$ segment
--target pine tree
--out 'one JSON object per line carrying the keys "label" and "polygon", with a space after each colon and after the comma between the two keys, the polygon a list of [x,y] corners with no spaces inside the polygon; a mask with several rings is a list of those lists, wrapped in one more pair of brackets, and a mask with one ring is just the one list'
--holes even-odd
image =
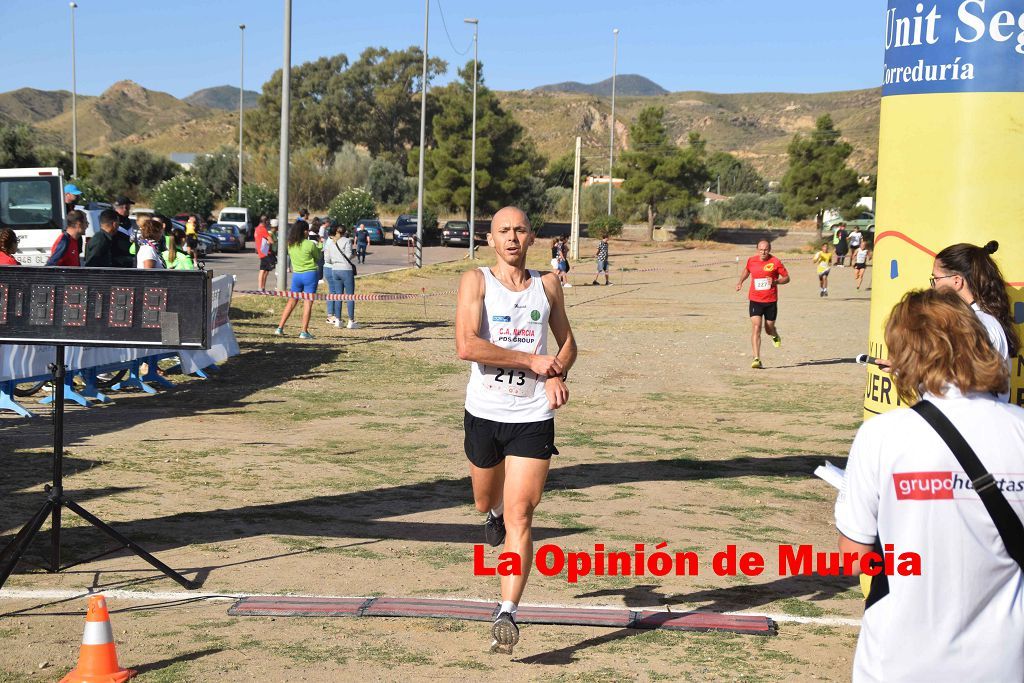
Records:
{"label": "pine tree", "polygon": [[842,133],[835,127],[830,115],[826,114],[818,118],[815,129],[809,136],[795,135],[788,147],[789,167],[782,181],[782,199],[788,215],[794,219],[801,219],[831,208],[849,212],[856,204],[861,194],[856,171],[848,167],[846,163],[853,150],[850,144],[840,139]]}
{"label": "pine tree", "polygon": [[700,204],[701,194],[708,180],[704,141],[696,134],[691,133],[688,148],[680,148],[670,141],[664,122],[664,107],[647,107],[641,111],[630,128],[630,150],[622,153],[615,167],[615,174],[624,178],[619,198],[622,203],[642,210],[646,215],[650,240],[653,236],[656,219],[668,215],[684,217]]}
{"label": "pine tree", "polygon": [[[507,204],[517,204],[529,214],[536,213],[537,197],[543,198],[543,183],[536,180],[543,172],[545,162],[514,117],[503,109],[494,93],[483,85],[482,65],[478,66],[477,96],[476,203],[478,213],[493,213]],[[433,146],[427,149],[425,161],[425,177],[426,201],[429,206],[459,211],[468,217],[470,201],[470,177],[472,146],[472,62],[458,72],[462,79],[435,91],[437,112],[432,119]],[[418,163],[418,149],[412,149],[407,172],[415,174]]]}

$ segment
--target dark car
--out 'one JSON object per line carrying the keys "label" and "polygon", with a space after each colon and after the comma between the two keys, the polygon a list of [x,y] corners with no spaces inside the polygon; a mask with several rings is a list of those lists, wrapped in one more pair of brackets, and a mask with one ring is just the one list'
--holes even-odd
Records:
{"label": "dark car", "polygon": [[244,248],[244,238],[240,229],[234,225],[217,223],[213,225],[208,229],[208,233],[217,239],[221,251],[241,252]]}
{"label": "dark car", "polygon": [[370,244],[384,244],[385,240],[383,227],[380,221],[376,219],[363,219],[356,222],[357,229],[361,224],[367,231]]}
{"label": "dark car", "polygon": [[[219,244],[217,239],[211,235],[201,232],[196,232],[197,241],[196,250],[197,254],[200,258],[204,258],[209,254],[219,250]],[[172,227],[186,232],[186,224],[173,218],[171,221]]]}
{"label": "dark car", "polygon": [[452,244],[456,244],[468,246],[470,242],[470,227],[468,221],[448,221],[443,226],[440,237],[441,245],[446,247]]}
{"label": "dark car", "polygon": [[417,229],[417,220],[415,216],[407,215],[400,215],[396,221],[393,230],[393,245],[406,245],[411,237],[415,241]]}

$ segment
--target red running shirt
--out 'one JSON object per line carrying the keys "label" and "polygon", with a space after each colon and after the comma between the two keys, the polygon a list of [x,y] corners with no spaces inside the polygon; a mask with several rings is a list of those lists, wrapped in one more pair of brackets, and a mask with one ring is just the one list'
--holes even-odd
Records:
{"label": "red running shirt", "polygon": [[0,265],[6,265],[15,266],[20,265],[18,261],[12,256],[4,252],[0,252]]}
{"label": "red running shirt", "polygon": [[751,281],[748,297],[750,301],[762,303],[772,303],[778,300],[777,280],[781,277],[788,276],[788,272],[780,260],[774,256],[763,262],[760,257],[756,255],[749,258],[746,264],[746,270],[750,273]]}

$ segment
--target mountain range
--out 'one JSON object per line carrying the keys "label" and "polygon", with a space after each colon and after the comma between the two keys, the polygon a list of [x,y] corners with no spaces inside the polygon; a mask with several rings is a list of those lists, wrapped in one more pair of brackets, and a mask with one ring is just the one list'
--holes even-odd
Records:
{"label": "mountain range", "polygon": [[[670,93],[656,83],[640,75],[632,74],[624,74],[616,77],[615,86],[616,96],[634,96],[638,97],[664,95]],[[605,97],[610,97],[612,92],[612,79],[608,78],[597,83],[585,84],[573,81],[541,86],[533,89],[539,92],[559,92],[583,94]]]}
{"label": "mountain range", "polygon": [[[860,173],[876,172],[880,89],[808,94],[774,93],[718,94],[703,92],[667,92],[643,77],[621,76],[616,83],[616,147],[629,148],[629,124],[645,106],[663,106],[666,126],[672,139],[684,146],[690,131],[700,132],[710,151],[727,151],[749,161],[766,179],[780,180],[787,166],[786,146],[796,133],[812,131],[816,118],[828,112],[854,150],[850,164]],[[238,89],[228,85],[199,91],[183,99],[127,81],[119,81],[98,96],[77,96],[79,150],[100,155],[115,145],[138,145],[163,156],[172,152],[208,152],[236,142]],[[596,173],[606,168],[608,155],[610,98],[587,91],[571,91],[578,86],[601,94],[606,82],[591,84],[555,84],[531,90],[497,92],[498,99],[526,130],[540,152],[552,160],[573,151],[575,136],[582,137],[584,158]],[[0,94],[0,120],[30,124],[49,143],[70,146],[71,129],[70,92],[24,88]],[[259,93],[246,91],[247,104]]]}

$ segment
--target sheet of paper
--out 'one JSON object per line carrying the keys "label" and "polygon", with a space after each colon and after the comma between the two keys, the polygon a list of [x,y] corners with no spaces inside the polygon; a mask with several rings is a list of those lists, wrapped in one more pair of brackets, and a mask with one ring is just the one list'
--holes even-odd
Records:
{"label": "sheet of paper", "polygon": [[841,489],[845,475],[845,470],[837,467],[826,460],[824,465],[818,467],[814,470],[814,474],[830,484],[837,489]]}

